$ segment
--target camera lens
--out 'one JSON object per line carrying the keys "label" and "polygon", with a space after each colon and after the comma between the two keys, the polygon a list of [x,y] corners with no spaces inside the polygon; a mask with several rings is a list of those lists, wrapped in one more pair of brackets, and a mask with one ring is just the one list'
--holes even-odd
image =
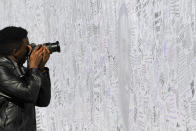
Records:
{"label": "camera lens", "polygon": [[60,48],[59,43],[57,40],[55,43],[44,43],[45,46],[49,48],[47,49],[49,49],[51,53],[56,52],[60,52]]}
{"label": "camera lens", "polygon": [[[49,50],[51,55],[53,52],[60,52],[60,48],[59,41],[54,42],[56,43],[44,43],[44,44]],[[34,43],[30,43],[32,44],[28,44],[32,47],[32,51],[36,46],[36,44]],[[28,47],[26,47],[28,54],[29,56],[31,52]],[[41,49],[41,46],[40,47]]]}

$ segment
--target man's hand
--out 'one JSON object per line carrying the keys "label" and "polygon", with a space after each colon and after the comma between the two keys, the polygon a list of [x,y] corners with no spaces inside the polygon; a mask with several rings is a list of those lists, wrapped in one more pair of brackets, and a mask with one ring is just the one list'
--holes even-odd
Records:
{"label": "man's hand", "polygon": [[42,53],[42,60],[39,66],[40,69],[44,71],[44,67],[50,56],[50,52],[48,48],[43,44],[42,47],[43,48]]}
{"label": "man's hand", "polygon": [[38,68],[42,60],[42,56],[43,48],[40,48],[39,50],[40,45],[39,45],[35,47],[30,56],[29,63],[29,68]]}

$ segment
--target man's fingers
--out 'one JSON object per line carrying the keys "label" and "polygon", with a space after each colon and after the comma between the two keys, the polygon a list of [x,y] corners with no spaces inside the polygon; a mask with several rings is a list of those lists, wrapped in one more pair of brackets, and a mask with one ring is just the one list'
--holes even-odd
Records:
{"label": "man's fingers", "polygon": [[48,47],[44,46],[43,55],[43,61],[46,62],[49,58],[50,53],[49,55],[47,49],[47,48]]}
{"label": "man's fingers", "polygon": [[32,51],[32,47],[29,45],[27,45],[30,50],[31,51]]}
{"label": "man's fingers", "polygon": [[41,53],[42,53],[44,48],[43,49],[43,44],[42,47],[36,52]]}
{"label": "man's fingers", "polygon": [[46,54],[47,53],[45,48],[44,47],[43,54],[43,58],[45,58]]}
{"label": "man's fingers", "polygon": [[40,46],[41,45],[37,45],[34,49],[34,51],[38,50]]}
{"label": "man's fingers", "polygon": [[50,50],[47,48],[46,47],[48,54],[50,54]]}
{"label": "man's fingers", "polygon": [[47,48],[44,44],[44,46],[48,54],[50,54],[50,52],[48,48],[48,46]]}
{"label": "man's fingers", "polygon": [[33,52],[38,53],[39,53],[40,49],[39,49],[41,45],[37,45],[34,49]]}

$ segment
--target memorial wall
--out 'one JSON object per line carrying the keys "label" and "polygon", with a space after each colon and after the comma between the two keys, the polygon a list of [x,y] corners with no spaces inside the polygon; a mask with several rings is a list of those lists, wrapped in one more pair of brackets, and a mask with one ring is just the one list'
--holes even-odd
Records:
{"label": "memorial wall", "polygon": [[1,29],[7,26],[20,26],[28,30],[28,35],[30,43],[60,42],[61,50],[60,54],[56,52],[50,55],[50,59],[46,65],[50,70],[52,95],[50,105],[44,108],[36,107],[37,130],[40,131],[196,131],[196,95],[195,97],[196,81],[196,0],[0,0],[0,27]]}

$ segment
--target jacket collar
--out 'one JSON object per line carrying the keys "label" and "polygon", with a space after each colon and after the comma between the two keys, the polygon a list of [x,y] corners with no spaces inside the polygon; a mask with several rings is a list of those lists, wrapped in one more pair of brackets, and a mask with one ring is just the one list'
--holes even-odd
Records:
{"label": "jacket collar", "polygon": [[6,56],[0,55],[0,63],[4,62],[5,63],[11,63],[11,59],[10,58]]}
{"label": "jacket collar", "polygon": [[[24,66],[20,67],[19,66],[17,63],[18,62],[16,62],[10,58],[9,57],[0,55],[0,65],[5,65],[3,66],[9,67],[13,69],[16,69],[18,73],[20,76],[21,77],[23,77],[24,72],[25,74],[25,68],[24,70],[25,67]],[[22,71],[21,69],[22,67]]]}
{"label": "jacket collar", "polygon": [[9,57],[0,55],[0,65],[12,66],[17,65],[17,62],[16,62],[10,58]]}

